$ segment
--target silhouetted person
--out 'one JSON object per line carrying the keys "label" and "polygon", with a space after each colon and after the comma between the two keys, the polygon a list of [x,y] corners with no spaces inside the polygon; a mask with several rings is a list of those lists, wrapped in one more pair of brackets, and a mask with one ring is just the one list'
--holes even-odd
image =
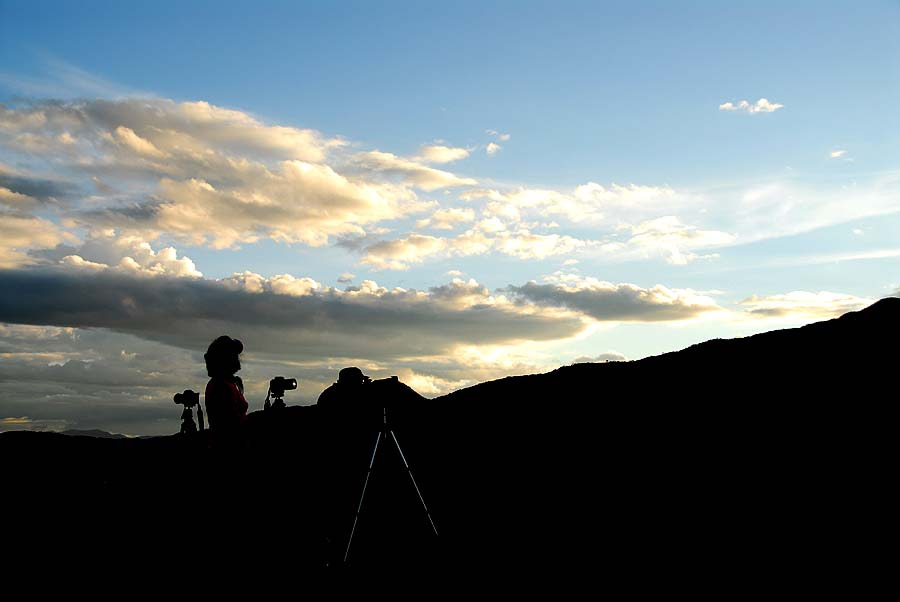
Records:
{"label": "silhouetted person", "polygon": [[329,412],[338,412],[351,411],[360,407],[362,403],[366,392],[365,386],[372,381],[357,367],[348,367],[340,370],[338,381],[322,392],[317,401],[317,405]]}
{"label": "silhouetted person", "polygon": [[226,436],[237,434],[246,422],[247,416],[248,404],[243,394],[243,385],[241,379],[235,373],[241,369],[239,355],[243,350],[243,345],[239,340],[223,335],[212,341],[204,357],[210,378],[205,391],[206,414],[210,428],[217,437],[221,435]]}

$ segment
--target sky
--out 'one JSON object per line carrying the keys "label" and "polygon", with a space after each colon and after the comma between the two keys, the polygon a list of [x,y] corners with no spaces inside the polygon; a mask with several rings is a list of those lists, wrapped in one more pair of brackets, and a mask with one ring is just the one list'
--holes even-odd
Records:
{"label": "sky", "polygon": [[[428,398],[503,376],[547,371],[574,362],[640,359],[700,342],[807,324],[864,307],[900,289],[900,2],[431,2],[58,2],[0,0],[0,430],[96,428],[135,435],[176,433],[181,415],[171,396],[185,389],[203,390],[207,379],[201,355],[214,338],[225,333],[244,341],[243,376],[251,409],[261,409],[269,378],[280,375],[299,379],[287,403],[311,404],[344,366],[357,365],[374,378],[396,375]],[[672,396],[697,395],[698,386],[673,383]]]}

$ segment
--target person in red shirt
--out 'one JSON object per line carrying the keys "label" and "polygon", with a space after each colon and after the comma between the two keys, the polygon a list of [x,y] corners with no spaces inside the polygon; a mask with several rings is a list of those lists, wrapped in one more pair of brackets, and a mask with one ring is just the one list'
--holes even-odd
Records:
{"label": "person in red shirt", "polygon": [[207,419],[212,432],[224,434],[234,434],[242,428],[247,419],[248,404],[243,394],[243,385],[241,379],[235,373],[241,369],[239,355],[243,350],[242,342],[224,335],[212,341],[204,357],[210,378],[205,391],[205,400]]}

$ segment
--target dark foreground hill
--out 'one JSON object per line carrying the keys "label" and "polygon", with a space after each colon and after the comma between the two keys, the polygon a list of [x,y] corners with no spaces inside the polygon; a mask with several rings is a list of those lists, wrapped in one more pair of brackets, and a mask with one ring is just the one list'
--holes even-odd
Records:
{"label": "dark foreground hill", "polygon": [[[369,409],[328,417],[314,406],[251,414],[248,441],[235,450],[212,446],[207,438],[178,436],[121,440],[21,432],[0,433],[6,510],[24,529],[16,544],[46,564],[76,557],[104,567],[127,559],[131,571],[172,570],[188,557],[214,574],[225,566],[256,566],[270,574],[286,575],[327,565],[333,570],[376,568],[384,573],[436,572],[444,576],[505,575],[521,586],[553,576],[562,586],[571,575],[596,581],[599,587],[626,586],[635,594],[647,588],[700,592],[803,591],[802,582],[861,590],[886,559],[871,554],[868,538],[884,534],[885,495],[894,476],[890,413],[897,392],[895,347],[900,319],[900,299],[890,298],[838,319],[734,340],[715,340],[640,361],[573,365],[546,374],[505,378],[428,401],[395,380],[373,382]],[[395,433],[440,535],[435,538],[399,454],[390,446],[376,461],[346,568],[342,562],[384,405],[389,406]]]}

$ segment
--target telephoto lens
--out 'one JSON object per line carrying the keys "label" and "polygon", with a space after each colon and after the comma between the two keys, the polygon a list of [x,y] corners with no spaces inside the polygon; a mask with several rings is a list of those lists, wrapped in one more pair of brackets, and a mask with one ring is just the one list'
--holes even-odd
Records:
{"label": "telephoto lens", "polygon": [[280,396],[286,391],[297,389],[297,383],[296,379],[277,376],[270,381],[270,389],[273,395]]}
{"label": "telephoto lens", "polygon": [[189,389],[181,393],[174,394],[174,403],[177,404],[184,405],[187,409],[199,404],[199,393]]}

